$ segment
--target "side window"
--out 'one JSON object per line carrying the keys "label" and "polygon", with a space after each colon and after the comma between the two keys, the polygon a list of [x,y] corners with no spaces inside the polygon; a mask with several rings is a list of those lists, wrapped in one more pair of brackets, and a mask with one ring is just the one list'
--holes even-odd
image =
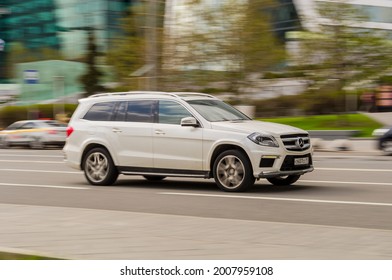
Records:
{"label": "side window", "polygon": [[92,121],[110,121],[112,116],[113,111],[115,104],[114,102],[104,102],[100,103],[97,103],[93,105],[85,115],[83,119],[89,120]]}
{"label": "side window", "polygon": [[186,109],[181,105],[175,102],[171,101],[159,101],[159,105],[158,110],[159,108],[158,121],[159,123],[172,124],[180,124],[182,118],[192,116],[187,109]]}
{"label": "side window", "polygon": [[129,101],[128,103],[126,117],[126,121],[129,122],[147,122],[151,123],[154,122],[155,110],[154,110],[156,102],[151,100],[138,100],[136,101]]}
{"label": "side window", "polygon": [[35,126],[35,124],[31,122],[29,122],[25,124],[18,129],[33,129]]}

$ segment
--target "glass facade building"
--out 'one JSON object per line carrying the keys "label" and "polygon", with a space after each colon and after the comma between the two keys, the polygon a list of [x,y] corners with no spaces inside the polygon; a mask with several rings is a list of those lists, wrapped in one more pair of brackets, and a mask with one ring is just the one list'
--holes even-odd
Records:
{"label": "glass facade building", "polygon": [[284,41],[286,32],[293,31],[298,31],[302,30],[301,22],[295,5],[294,6],[293,0],[277,0],[277,4],[272,10],[272,24],[273,28],[276,33],[278,38],[282,41]]}
{"label": "glass facade building", "polygon": [[136,1],[128,0],[31,0],[27,1],[23,0],[0,0],[0,7],[1,11],[6,10],[7,13],[0,13],[0,39],[5,40],[5,46],[4,51],[0,51],[0,79],[4,76],[6,55],[9,50],[11,45],[15,43],[21,44],[24,48],[33,53],[46,48],[52,49],[60,51],[65,59],[73,59],[80,58],[86,50],[87,38],[87,30],[90,29],[94,30],[97,44],[100,51],[104,51],[109,47],[110,39],[118,32],[119,26],[119,19],[124,17],[129,6]]}

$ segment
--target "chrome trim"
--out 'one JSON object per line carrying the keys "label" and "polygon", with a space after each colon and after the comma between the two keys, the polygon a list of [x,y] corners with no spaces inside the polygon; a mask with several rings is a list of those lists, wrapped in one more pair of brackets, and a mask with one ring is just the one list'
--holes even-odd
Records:
{"label": "chrome trim", "polygon": [[191,174],[185,174],[167,173],[162,173],[144,172],[140,172],[124,171],[120,171],[121,174],[128,175],[138,175],[142,176],[147,175],[159,176],[174,177],[178,177],[197,178],[211,178],[206,174],[207,175],[199,174],[201,175]]}
{"label": "chrome trim", "polygon": [[314,168],[312,165],[312,167],[305,169],[301,170],[283,171],[264,171],[259,174],[257,178],[269,178],[281,176],[294,175],[302,175],[306,173],[311,172],[315,169]]}
{"label": "chrome trim", "polygon": [[291,151],[304,151],[310,148],[311,145],[309,136],[297,135],[287,135],[287,137],[284,136],[286,135],[281,135],[280,137],[283,143],[286,150]]}

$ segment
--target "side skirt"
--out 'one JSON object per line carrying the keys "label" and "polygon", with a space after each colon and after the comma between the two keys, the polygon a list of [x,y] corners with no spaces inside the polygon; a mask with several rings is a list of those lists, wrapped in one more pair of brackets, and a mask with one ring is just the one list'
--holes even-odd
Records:
{"label": "side skirt", "polygon": [[122,166],[118,166],[117,168],[120,173],[126,175],[154,175],[158,176],[179,177],[184,177],[203,178],[208,179],[206,178],[211,178],[210,173],[209,171],[188,170],[178,169],[168,169],[154,168],[134,167]]}

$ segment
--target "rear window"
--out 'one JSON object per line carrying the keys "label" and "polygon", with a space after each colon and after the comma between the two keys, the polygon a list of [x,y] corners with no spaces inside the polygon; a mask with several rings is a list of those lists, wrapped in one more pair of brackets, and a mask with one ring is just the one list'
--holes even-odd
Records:
{"label": "rear window", "polygon": [[85,115],[83,119],[89,120],[92,121],[110,121],[112,116],[114,107],[115,107],[115,103],[113,102],[103,102],[101,103],[97,103],[92,106]]}

